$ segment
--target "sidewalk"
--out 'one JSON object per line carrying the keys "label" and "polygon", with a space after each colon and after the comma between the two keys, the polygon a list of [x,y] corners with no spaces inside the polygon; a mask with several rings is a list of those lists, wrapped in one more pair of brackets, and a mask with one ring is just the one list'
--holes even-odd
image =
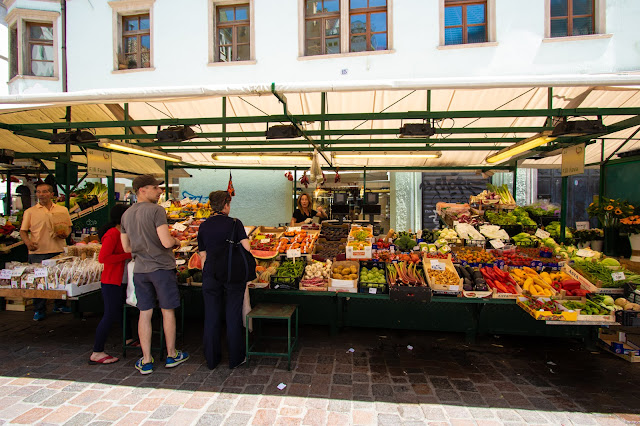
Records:
{"label": "sidewalk", "polygon": [[[187,322],[185,344],[180,346],[191,353],[191,359],[175,369],[164,369],[163,362],[156,362],[156,371],[145,377],[132,367],[139,354],[134,351],[114,365],[88,366],[95,328],[100,318],[90,315],[84,320],[74,319],[71,315],[49,314],[46,320],[38,323],[32,321],[32,312],[0,312],[0,424],[32,424],[105,425],[109,424],[182,425],[262,425],[425,424],[496,425],[534,424],[621,425],[640,421],[640,365],[628,363],[609,355],[584,351],[577,342],[507,337],[486,337],[472,347],[464,345],[463,335],[364,329],[348,329],[332,338],[325,328],[302,327],[300,345],[290,372],[286,370],[286,362],[277,358],[256,358],[249,366],[230,371],[225,360],[213,371],[208,370],[201,352],[202,324],[198,321]],[[119,331],[113,330],[106,352],[119,357]],[[276,387],[281,383],[288,385],[282,391]]]}

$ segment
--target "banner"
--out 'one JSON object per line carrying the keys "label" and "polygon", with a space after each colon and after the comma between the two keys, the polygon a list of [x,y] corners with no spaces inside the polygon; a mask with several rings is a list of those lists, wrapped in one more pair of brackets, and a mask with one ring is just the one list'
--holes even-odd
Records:
{"label": "banner", "polygon": [[87,149],[87,174],[95,176],[112,176],[112,163],[111,152],[92,149]]}

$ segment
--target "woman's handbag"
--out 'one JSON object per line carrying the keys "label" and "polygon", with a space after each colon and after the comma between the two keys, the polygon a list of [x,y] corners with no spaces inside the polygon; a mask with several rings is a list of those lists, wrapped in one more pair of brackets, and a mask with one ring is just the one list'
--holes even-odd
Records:
{"label": "woman's handbag", "polygon": [[236,228],[237,221],[234,217],[233,222],[232,230],[229,237],[226,241],[228,242],[228,249],[221,249],[214,258],[214,277],[217,281],[226,283],[233,282],[237,282],[246,283],[255,279],[256,275],[255,269],[256,265],[255,259],[242,245],[240,241],[236,241],[237,237]]}
{"label": "woman's handbag", "polygon": [[126,303],[131,306],[136,307],[137,305],[137,298],[135,292],[135,286],[133,281],[135,261],[130,261],[127,265],[127,272],[128,276],[127,287]]}

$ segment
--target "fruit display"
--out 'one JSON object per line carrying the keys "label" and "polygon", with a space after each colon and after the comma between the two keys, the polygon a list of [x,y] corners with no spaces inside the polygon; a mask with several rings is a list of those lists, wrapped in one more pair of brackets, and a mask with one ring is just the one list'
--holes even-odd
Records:
{"label": "fruit display", "polygon": [[465,262],[472,266],[476,266],[480,264],[494,264],[496,260],[494,256],[485,250],[473,247],[465,247],[467,248],[454,249],[453,251],[455,259],[461,262]]}
{"label": "fruit display", "polygon": [[328,241],[339,241],[348,237],[349,233],[349,228],[347,224],[341,225],[327,224],[323,224],[321,228],[320,237]]}
{"label": "fruit display", "polygon": [[523,269],[515,268],[511,269],[510,274],[513,280],[519,284],[525,294],[533,296],[543,296],[548,297],[556,295],[557,291],[552,286],[552,278],[545,272],[539,275],[536,271],[527,267],[521,268]]}
{"label": "fruit display", "polygon": [[175,238],[181,241],[185,245],[188,243],[197,239],[198,230],[200,225],[205,219],[194,219],[190,218],[182,222],[170,225],[170,235]]}
{"label": "fruit display", "polygon": [[619,307],[623,310],[634,311],[640,311],[640,304],[634,303],[624,298],[621,297],[616,299],[615,298],[614,305]]}
{"label": "fruit display", "polygon": [[349,232],[349,237],[359,242],[364,242],[368,239],[373,237],[373,232],[371,227],[364,227],[356,225],[352,225],[352,226]]}
{"label": "fruit display", "polygon": [[279,239],[275,249],[278,253],[283,254],[290,249],[300,249],[301,254],[309,254],[313,252],[314,246],[318,236],[318,232],[303,230],[289,230],[284,232]]}
{"label": "fruit display", "polygon": [[454,265],[458,274],[463,280],[463,290],[468,291],[488,291],[489,287],[488,287],[483,275],[479,270],[473,268],[468,266],[466,267],[458,265]]}
{"label": "fruit display", "polygon": [[331,277],[336,280],[358,280],[358,267],[351,263],[347,264],[336,262],[335,261],[332,271]]}
{"label": "fruit display", "polygon": [[171,204],[164,208],[169,219],[177,220],[191,216],[197,219],[207,219],[212,213],[209,203],[202,203],[189,200],[182,202],[178,200],[172,200],[165,202]]}
{"label": "fruit display", "polygon": [[253,283],[269,283],[271,276],[276,273],[277,269],[280,265],[280,262],[276,260],[263,260],[261,259],[256,261],[256,278]]}
{"label": "fruit display", "polygon": [[591,292],[589,290],[582,288],[582,284],[580,282],[573,279],[570,276],[563,272],[546,274],[548,273],[544,272],[540,274],[548,283],[547,276],[552,280],[551,286],[558,292],[564,290],[566,296],[571,296],[584,297]]}
{"label": "fruit display", "polygon": [[271,289],[291,289],[295,290],[298,289],[298,282],[305,270],[305,262],[301,259],[294,260],[288,259],[280,264],[276,269],[275,274],[271,275],[270,280]]}
{"label": "fruit display", "polygon": [[316,242],[315,250],[315,254],[313,256],[314,259],[322,261],[334,258],[341,254],[345,252],[346,242],[336,241],[332,241],[320,239]]}
{"label": "fruit display", "polygon": [[419,286],[427,286],[427,281],[421,265],[416,263],[397,262],[395,263],[391,263],[387,265],[387,274],[390,285]]}
{"label": "fruit display", "polygon": [[535,298],[528,297],[524,297],[521,303],[526,306],[533,311],[538,311],[549,312],[556,315],[562,315],[562,309],[554,301],[548,300],[543,300]]}
{"label": "fruit display", "polygon": [[569,300],[567,301],[560,301],[559,303],[569,310],[574,310],[579,311],[579,315],[609,315],[610,311],[599,305],[595,303],[590,300],[585,300],[585,303],[576,301]]}
{"label": "fruit display", "polygon": [[255,258],[260,259],[271,259],[278,255],[278,251],[277,249],[279,242],[279,237],[280,233],[270,232],[266,232],[260,229],[253,231],[250,237],[250,251]]}

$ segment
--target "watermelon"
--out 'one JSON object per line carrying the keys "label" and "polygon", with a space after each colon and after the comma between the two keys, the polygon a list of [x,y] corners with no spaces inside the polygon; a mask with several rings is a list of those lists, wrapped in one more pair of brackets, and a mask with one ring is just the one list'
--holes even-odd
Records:
{"label": "watermelon", "polygon": [[251,249],[250,251],[252,255],[256,258],[261,259],[271,259],[277,256],[278,255],[278,251],[274,250],[263,250]]}
{"label": "watermelon", "polygon": [[198,253],[194,253],[190,258],[188,262],[188,269],[197,269],[201,270],[202,268],[202,262],[200,257]]}

